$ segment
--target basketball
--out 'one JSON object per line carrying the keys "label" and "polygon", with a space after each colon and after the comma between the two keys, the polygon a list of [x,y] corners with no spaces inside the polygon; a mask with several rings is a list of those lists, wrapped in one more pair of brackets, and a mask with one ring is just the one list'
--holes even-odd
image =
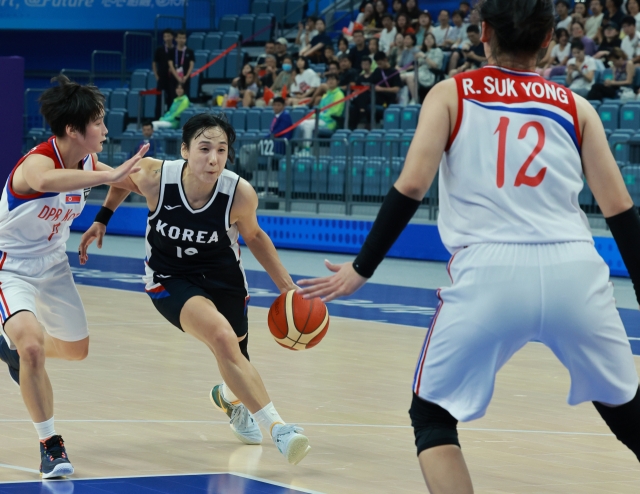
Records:
{"label": "basketball", "polygon": [[305,299],[293,289],[280,295],[271,306],[268,315],[268,324],[272,335],[278,344],[292,350],[304,350],[316,346],[326,335],[329,325],[329,314],[326,306],[319,298]]}

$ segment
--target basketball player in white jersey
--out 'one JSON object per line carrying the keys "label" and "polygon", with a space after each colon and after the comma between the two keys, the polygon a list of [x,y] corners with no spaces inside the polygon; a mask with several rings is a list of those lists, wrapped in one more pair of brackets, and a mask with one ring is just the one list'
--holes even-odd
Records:
{"label": "basketball player in white jersey", "polygon": [[107,183],[113,183],[136,190],[128,178],[129,173],[139,170],[137,164],[146,151],[145,147],[133,158],[116,169],[98,162],[96,153],[101,152],[107,132],[104,122],[104,98],[95,86],[80,86],[59,75],[58,86],[45,90],[40,98],[41,112],[51,128],[53,135],[49,140],[35,147],[18,162],[8,178],[0,202],[0,319],[2,323],[2,336],[0,340],[0,359],[8,364],[11,377],[20,387],[25,404],[39,435],[41,455],[40,471],[44,479],[73,474],[73,468],[67,456],[62,438],[55,432],[52,387],[45,369],[45,358],[58,358],[66,360],[83,360],[88,354],[89,337],[85,313],[70,270],[65,245],[73,219],[80,215],[91,187]]}
{"label": "basketball player in white jersey", "polygon": [[439,168],[440,197],[439,233],[452,256],[448,266],[453,286],[439,290],[440,304],[426,337],[415,374],[411,415],[421,467],[430,492],[468,494],[474,490],[459,446],[456,423],[483,417],[492,395],[496,373],[515,352],[534,339],[547,345],[567,368],[571,377],[568,404],[591,401],[614,433],[640,460],[640,399],[637,375],[628,339],[615,306],[608,268],[595,249],[586,218],[577,204],[584,174],[610,227],[635,286],[637,297],[640,292],[640,220],[608,145],[600,119],[589,103],[563,87],[543,79],[535,73],[537,54],[549,44],[555,20],[552,0],[484,0],[480,5],[483,39],[491,65],[440,83],[428,94],[401,176],[387,195],[372,229],[355,262],[328,266],[333,276],[300,282],[304,296],[322,296],[326,301],[354,292],[367,281],[418,207]]}
{"label": "basketball player in white jersey", "polygon": [[[258,225],[256,213],[258,202],[257,194],[249,183],[224,167],[228,158],[233,161],[234,130],[224,119],[208,114],[198,114],[184,125],[181,151],[183,159],[165,162],[147,157],[140,162],[141,170],[130,177],[146,200],[150,210],[146,236],[146,290],[158,311],[175,326],[205,343],[214,354],[225,384],[214,387],[210,395],[214,405],[229,414],[231,427],[238,439],[247,444],[260,444],[262,440],[261,427],[269,433],[279,450],[294,465],[304,458],[309,450],[308,439],[299,433],[303,429],[284,422],[276,411],[256,370],[250,362],[248,353],[247,286],[238,243],[239,234],[282,293],[297,288],[280,261],[272,241]],[[80,246],[80,258],[83,265],[87,260],[86,248],[95,240],[100,248],[109,217],[130,191],[116,187],[110,189],[104,204],[93,225],[83,236]]]}

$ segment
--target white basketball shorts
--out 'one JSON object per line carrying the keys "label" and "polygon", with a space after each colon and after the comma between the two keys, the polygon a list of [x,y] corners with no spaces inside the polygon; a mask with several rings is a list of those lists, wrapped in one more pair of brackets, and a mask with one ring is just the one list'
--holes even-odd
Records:
{"label": "white basketball shorts", "polygon": [[[13,315],[21,311],[29,311],[35,314],[37,319],[51,336],[60,340],[70,342],[82,340],[89,335],[85,312],[71,272],[66,253],[63,248],[47,256],[32,258],[19,258],[3,252],[0,258],[0,319],[3,325]],[[15,347],[3,330],[2,334],[13,350]]]}
{"label": "white basketball shorts", "polygon": [[527,342],[538,341],[550,348],[570,373],[571,385],[567,401],[571,406],[586,401],[597,401],[614,405],[628,403],[638,390],[638,378],[629,342],[615,304],[608,267],[590,242],[568,242],[548,244],[477,244],[458,251],[448,264],[453,286],[439,290],[440,304],[429,329],[419,358],[414,380],[414,392],[423,399],[440,405],[461,421],[477,419],[485,414],[493,393],[496,373]]}

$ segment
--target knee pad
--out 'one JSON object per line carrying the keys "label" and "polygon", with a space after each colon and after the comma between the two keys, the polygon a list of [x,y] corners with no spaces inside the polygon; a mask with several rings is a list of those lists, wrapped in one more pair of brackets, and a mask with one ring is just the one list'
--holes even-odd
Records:
{"label": "knee pad", "polygon": [[640,462],[640,388],[633,399],[628,403],[615,407],[609,407],[597,402],[593,402],[595,407],[616,437],[621,442],[627,446],[636,456]]}
{"label": "knee pad", "polygon": [[248,333],[247,333],[245,338],[241,341],[239,341],[239,344],[241,352],[246,358],[249,362],[250,360],[248,352]]}
{"label": "knee pad", "polygon": [[457,430],[457,420],[446,410],[438,405],[424,400],[413,394],[413,399],[409,412],[414,430],[415,440],[418,455],[424,450],[438,446],[445,445],[455,445],[460,447]]}

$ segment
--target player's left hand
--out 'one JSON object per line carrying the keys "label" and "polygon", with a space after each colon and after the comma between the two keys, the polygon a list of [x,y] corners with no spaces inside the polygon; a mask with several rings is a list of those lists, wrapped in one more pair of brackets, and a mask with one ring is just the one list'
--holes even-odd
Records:
{"label": "player's left hand", "polygon": [[95,221],[88,230],[83,235],[80,242],[78,251],[80,264],[85,265],[88,259],[87,249],[95,239],[97,242],[97,246],[100,250],[102,246],[103,239],[106,232],[106,225]]}
{"label": "player's left hand", "polygon": [[329,261],[325,259],[325,267],[336,274],[327,277],[310,279],[299,280],[298,285],[307,287],[297,291],[306,299],[317,297],[321,297],[323,302],[328,302],[342,296],[350,295],[356,291],[366,283],[367,279],[358,274],[354,269],[352,262],[348,262],[341,264],[333,264]]}

